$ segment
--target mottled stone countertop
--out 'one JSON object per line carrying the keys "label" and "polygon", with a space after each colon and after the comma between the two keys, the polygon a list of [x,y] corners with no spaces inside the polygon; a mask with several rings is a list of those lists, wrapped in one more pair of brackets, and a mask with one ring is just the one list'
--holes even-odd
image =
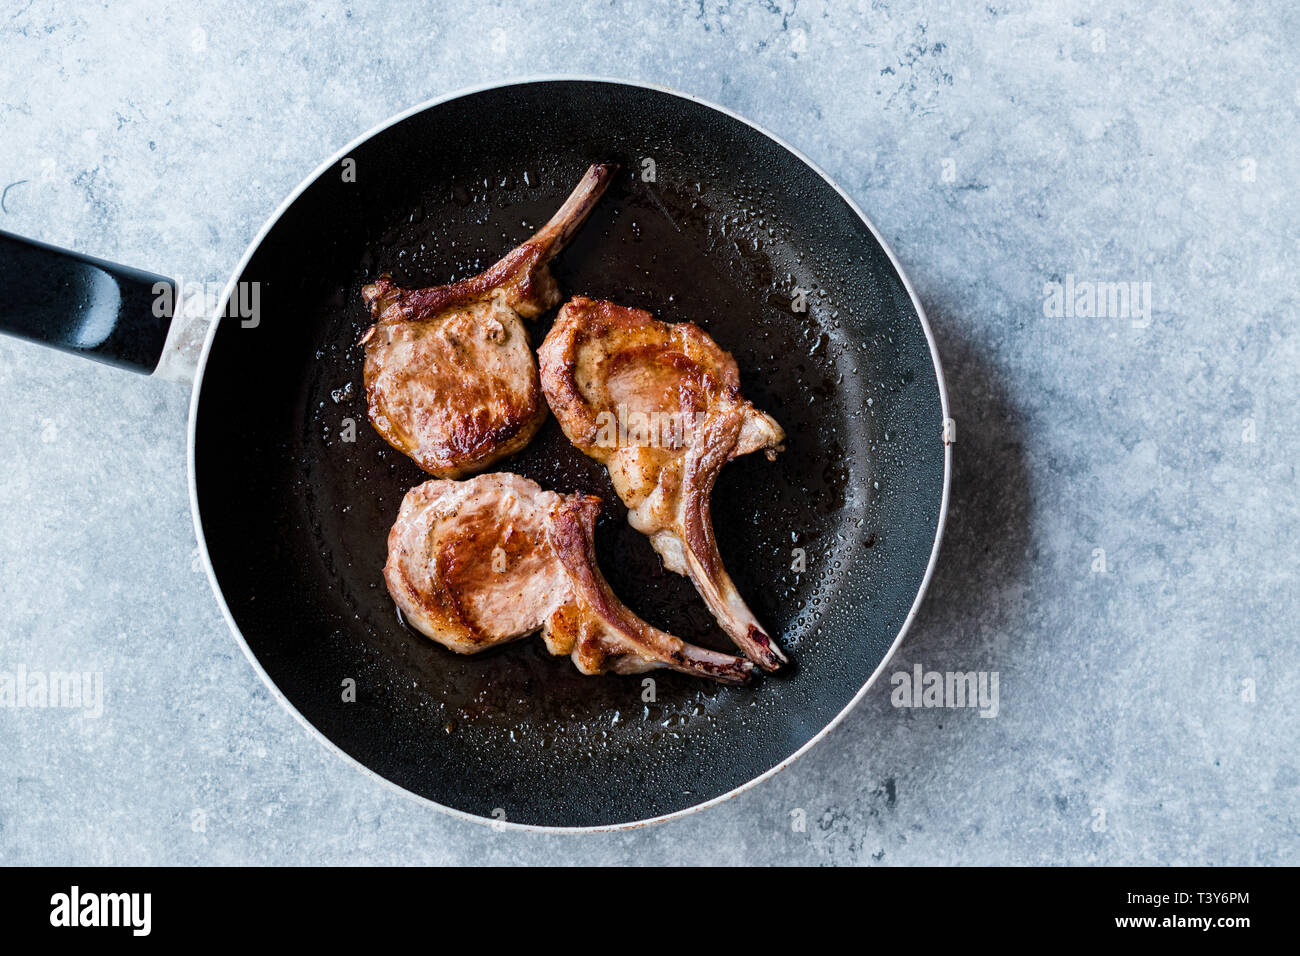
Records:
{"label": "mottled stone countertop", "polygon": [[[1027,2],[574,3],[561,19],[544,3],[346,4],[15,1],[0,16],[0,228],[189,279],[223,282],[259,225],[303,175],[350,138],[405,107],[464,86],[533,73],[597,74],[665,84],[728,106],[801,147],[865,207],[904,263],[935,328],[959,429],[950,525],[933,588],[893,668],[998,672],[999,713],[895,708],[883,681],[827,739],[791,769],[716,809],[646,831],[579,836],[501,833],[449,817],[372,781],[330,753],[279,706],[241,654],[197,565],[184,468],[188,389],[0,339],[0,671],[78,669],[104,674],[104,713],[0,708],[0,863],[609,862],[658,863],[1300,863],[1300,758],[1297,729],[1300,509],[1296,499],[1299,206],[1300,8],[1285,0],[1245,4]],[[1135,283],[1146,314],[1127,318],[1054,308],[1050,283]]]}

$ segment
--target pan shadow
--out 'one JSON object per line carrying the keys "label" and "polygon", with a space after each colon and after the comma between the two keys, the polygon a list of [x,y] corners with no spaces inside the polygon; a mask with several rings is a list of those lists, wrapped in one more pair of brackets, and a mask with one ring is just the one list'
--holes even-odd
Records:
{"label": "pan shadow", "polygon": [[[1021,415],[1003,386],[1005,377],[980,344],[957,331],[970,325],[956,318],[957,309],[944,302],[926,302],[926,307],[944,368],[951,414],[957,425],[947,523],[937,564],[926,596],[902,645],[864,700],[832,737],[862,749],[890,755],[877,766],[933,765],[947,759],[937,752],[959,746],[964,736],[943,732],[943,724],[977,715],[950,711],[916,725],[920,712],[892,706],[890,676],[918,664],[936,671],[1007,670],[1025,636],[1017,599],[1034,556],[1031,537],[1034,503],[1030,486]],[[830,769],[842,764],[844,758],[833,743],[815,750],[814,761]],[[873,801],[872,791],[894,790],[893,777],[878,782],[866,781],[860,801]]]}
{"label": "pan shadow", "polygon": [[1002,374],[979,345],[956,331],[964,326],[946,303],[927,303],[927,310],[944,367],[951,414],[957,426],[947,524],[936,569],[923,605],[898,655],[907,661],[952,660],[953,666],[975,667],[990,649],[971,646],[970,638],[975,632],[1013,638],[1015,622],[1009,619],[1009,603],[999,597],[1009,589],[1017,591],[1032,560],[1030,531],[1033,507],[1020,414],[1005,391]]}

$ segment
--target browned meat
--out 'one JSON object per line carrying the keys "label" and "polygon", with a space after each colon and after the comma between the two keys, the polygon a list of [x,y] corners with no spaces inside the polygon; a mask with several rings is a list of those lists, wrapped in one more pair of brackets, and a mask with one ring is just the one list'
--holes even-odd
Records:
{"label": "browned meat", "polygon": [[655,320],[648,312],[576,296],[565,304],[539,352],[542,386],[551,408],[567,437],[582,451],[606,465],[617,493],[628,507],[630,524],[645,533],[669,570],[688,575],[724,630],[752,661],[771,671],[786,663],[786,657],[748,609],[723,566],[712,530],[710,496],[721,467],[734,458],[761,449],[773,458],[785,436],[777,422],[741,397],[736,361],[693,323],[669,324]]}
{"label": "browned meat", "polygon": [[557,655],[569,655],[582,673],[634,673],[664,667],[729,683],[743,683],[754,671],[750,661],[691,645],[644,622],[616,598],[595,563],[593,532],[601,501],[595,497],[544,492],[536,483],[509,473],[490,473],[464,481],[430,480],[409,491],[389,536],[385,577],[388,589],[409,623],[425,635],[459,653],[472,654],[541,630],[548,650]]}
{"label": "browned meat", "polygon": [[476,472],[527,445],[544,419],[547,410],[540,393],[535,362],[521,318],[533,319],[560,302],[560,294],[548,265],[581,225],[609,183],[615,166],[592,166],[554,217],[533,237],[478,276],[448,285],[421,289],[402,289],[387,274],[363,288],[363,297],[376,321],[359,340],[365,348],[364,379],[371,422],[383,438],[437,477],[455,477]]}

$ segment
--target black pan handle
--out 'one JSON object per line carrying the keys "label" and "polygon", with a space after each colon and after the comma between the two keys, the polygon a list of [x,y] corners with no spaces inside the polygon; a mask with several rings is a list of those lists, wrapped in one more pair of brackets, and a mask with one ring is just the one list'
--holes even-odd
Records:
{"label": "black pan handle", "polygon": [[161,358],[177,298],[177,284],[171,279],[80,254],[0,231],[0,331],[105,363],[147,374],[154,372]]}

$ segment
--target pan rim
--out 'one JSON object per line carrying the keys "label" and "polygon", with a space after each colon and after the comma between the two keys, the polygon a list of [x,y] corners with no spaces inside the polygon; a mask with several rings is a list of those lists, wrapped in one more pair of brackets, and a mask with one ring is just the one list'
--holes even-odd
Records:
{"label": "pan rim", "polygon": [[797,750],[766,771],[724,793],[688,807],[645,819],[589,826],[552,826],[488,819],[443,804],[407,789],[383,776],[338,746],[295,707],[271,678],[252,651],[226,601],[213,567],[200,518],[196,461],[197,418],[204,377],[212,345],[234,288],[263,241],[289,208],[324,173],[374,136],[414,115],[459,98],[506,87],[562,82],[588,82],[642,88],[693,102],[745,124],[781,147],[826,182],[864,223],[879,244],[905,288],[924,332],[936,378],[943,421],[950,420],[950,409],[940,356],[925,310],[894,251],[865,212],[842,187],[804,153],[768,129],[727,108],[695,95],[658,84],[593,75],[545,74],[517,77],[466,87],[423,102],[387,118],[343,146],[314,169],[289,193],[263,224],[244,251],[222,293],[214,319],[208,327],[194,376],[187,427],[187,473],[191,515],[204,571],[224,619],[251,666],[281,706],[326,747],[367,776],[393,790],[451,816],[502,831],[578,834],[627,831],[677,820],[724,803],[782,772],[828,736],[865,697],[901,646],[927,593],[937,562],[947,518],[951,480],[952,444],[941,434],[935,437],[944,441],[943,476],[940,505],[931,552],[916,595],[899,630],[879,664],[845,706],[832,719]]}

